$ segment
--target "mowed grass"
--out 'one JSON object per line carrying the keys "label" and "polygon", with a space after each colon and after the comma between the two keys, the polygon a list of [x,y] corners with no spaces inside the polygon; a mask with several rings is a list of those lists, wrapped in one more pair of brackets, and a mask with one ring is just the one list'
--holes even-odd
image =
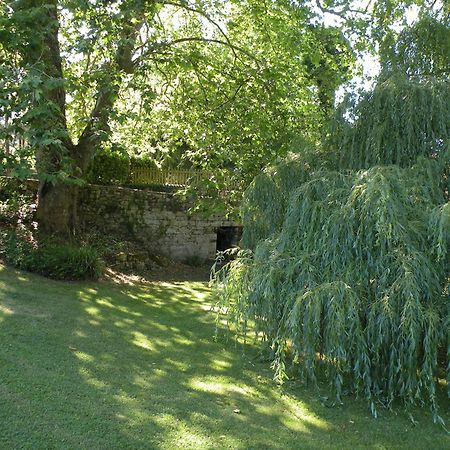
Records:
{"label": "mowed grass", "polygon": [[[235,344],[222,338],[214,340],[214,313],[210,311],[209,292],[205,284],[191,282],[128,286],[105,283],[65,283],[52,281],[0,267],[0,449],[223,449],[356,449],[450,449],[450,437],[441,427],[434,425],[427,409],[416,409],[413,416],[420,423],[415,427],[399,407],[397,413],[385,412],[376,420],[370,417],[365,402],[347,398],[344,407],[326,407],[314,390],[305,388],[293,381],[280,388],[274,383],[266,362],[258,362],[256,347]],[[450,424],[449,405],[442,396],[442,417]]]}

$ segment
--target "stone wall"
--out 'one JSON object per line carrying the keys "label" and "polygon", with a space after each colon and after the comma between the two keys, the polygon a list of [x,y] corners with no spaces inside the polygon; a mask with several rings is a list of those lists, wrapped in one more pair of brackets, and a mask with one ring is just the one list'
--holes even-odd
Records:
{"label": "stone wall", "polygon": [[[162,255],[177,261],[193,262],[215,258],[218,231],[222,227],[235,227],[236,224],[218,216],[206,218],[200,215],[188,213],[189,206],[171,193],[166,193],[112,186],[87,185],[79,189],[79,215],[81,227],[87,231],[92,230],[138,244],[144,253]],[[8,196],[8,189],[12,189],[29,197],[31,216],[33,211],[38,184],[34,179],[23,182],[5,177],[1,177],[10,187],[5,190],[4,186],[0,182],[0,201],[4,195]]]}
{"label": "stone wall", "polygon": [[205,218],[199,215],[192,215],[188,213],[189,206],[170,193],[163,193],[111,186],[87,185],[80,190],[80,213],[81,225],[85,230],[94,229],[101,232],[134,241],[141,245],[142,249],[156,254],[160,254],[179,261],[214,259],[216,249],[217,231],[219,227],[237,225],[220,217]]}

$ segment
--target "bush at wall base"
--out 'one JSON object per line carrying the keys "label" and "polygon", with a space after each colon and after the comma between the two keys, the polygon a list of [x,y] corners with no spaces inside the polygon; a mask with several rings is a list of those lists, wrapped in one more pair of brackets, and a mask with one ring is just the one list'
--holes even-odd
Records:
{"label": "bush at wall base", "polygon": [[36,273],[53,279],[62,280],[96,280],[103,274],[103,264],[96,249],[85,245],[80,246],[70,243],[53,243],[50,241],[46,241],[38,245],[30,240],[27,240],[25,236],[12,231],[7,231],[0,234],[0,255],[6,263],[11,265],[19,269]]}

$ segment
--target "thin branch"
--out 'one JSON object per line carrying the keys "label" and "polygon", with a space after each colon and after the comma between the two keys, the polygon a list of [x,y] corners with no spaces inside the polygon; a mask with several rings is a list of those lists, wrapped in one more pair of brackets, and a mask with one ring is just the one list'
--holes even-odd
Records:
{"label": "thin branch", "polygon": [[[163,32],[163,34],[166,38],[167,34],[167,31],[163,21],[160,16],[159,12],[157,12],[156,15],[157,18],[160,26]],[[148,33],[148,30],[147,31]]]}
{"label": "thin branch", "polygon": [[198,67],[196,63],[192,61],[191,62],[192,66],[197,79],[199,85],[203,95],[205,104],[209,104],[209,99],[207,93],[207,92],[201,79],[202,75],[198,70]]}
{"label": "thin branch", "polygon": [[222,108],[226,105],[230,103],[235,100],[237,96],[240,91],[251,79],[251,77],[249,77],[242,81],[242,82],[237,88],[234,93],[223,102],[217,106],[212,109],[212,111],[216,111]]}
{"label": "thin branch", "polygon": [[238,58],[237,53],[236,55],[235,49],[227,35],[219,23],[212,19],[207,13],[203,11],[190,6],[188,4],[173,2],[164,2],[165,5],[175,6],[200,15],[205,18],[213,25],[217,28],[219,32],[224,38],[228,45],[231,49],[236,59]]}
{"label": "thin branch", "polygon": [[119,41],[119,45],[114,58],[104,64],[101,71],[104,76],[99,82],[95,105],[90,114],[87,124],[79,138],[77,146],[79,150],[77,155],[79,167],[83,170],[88,166],[91,153],[102,137],[102,134],[108,130],[108,123],[111,113],[111,111],[119,93],[119,82],[122,78],[124,73],[132,74],[135,67],[132,60],[132,54],[143,22],[134,25],[129,17],[123,24]]}
{"label": "thin branch", "polygon": [[[156,69],[160,75],[164,78],[165,82],[162,87],[161,91],[161,95],[165,97],[171,83],[171,79],[163,69],[158,65],[158,61],[156,59],[154,62]],[[164,93],[163,91],[164,89]]]}
{"label": "thin branch", "polygon": [[326,7],[322,5],[321,0],[315,0],[316,5],[322,12],[337,16],[343,19],[347,19],[347,13],[353,13],[364,16],[369,16],[371,15],[367,12],[373,0],[369,0],[369,1],[365,8],[361,9],[354,9],[350,7],[350,3],[338,10],[336,9]]}
{"label": "thin branch", "polygon": [[151,46],[137,58],[132,62],[136,65],[145,57],[175,45],[186,42],[193,42],[214,43],[226,46],[240,52],[256,62],[256,63],[260,69],[260,64],[257,58],[249,52],[241,47],[235,45],[219,39],[198,37],[186,37],[173,40],[174,41],[156,43]]}

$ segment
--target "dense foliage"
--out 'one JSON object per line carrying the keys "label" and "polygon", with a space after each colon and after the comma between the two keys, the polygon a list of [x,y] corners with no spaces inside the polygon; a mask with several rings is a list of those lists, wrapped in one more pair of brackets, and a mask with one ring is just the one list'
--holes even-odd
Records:
{"label": "dense foliage", "polygon": [[[280,1],[267,4],[251,0],[240,2],[222,0],[149,2],[138,0],[122,0],[113,2],[68,0],[36,1],[0,2],[0,47],[1,69],[7,79],[0,85],[2,97],[1,115],[7,123],[0,131],[13,148],[13,137],[19,135],[29,144],[27,156],[33,159],[29,149],[53,146],[58,164],[50,158],[38,168],[42,176],[51,179],[79,175],[71,164],[71,154],[64,147],[84,141],[88,130],[98,149],[101,141],[112,137],[125,145],[133,153],[147,153],[160,163],[164,161],[176,164],[204,164],[205,151],[212,162],[226,158],[231,166],[244,164],[234,154],[240,146],[245,154],[259,146],[261,157],[275,147],[284,148],[287,140],[303,126],[305,133],[313,131],[325,110],[330,110],[335,89],[350,76],[355,57],[348,42],[337,28],[312,25],[316,16],[309,5]],[[2,160],[3,167],[13,164],[13,154]],[[244,120],[248,127],[239,129]]]}
{"label": "dense foliage", "polygon": [[281,380],[287,375],[286,363],[291,360],[305,380],[315,382],[322,371],[334,388],[338,402],[347,389],[362,394],[369,402],[375,416],[378,402],[387,407],[398,397],[408,405],[428,401],[436,414],[436,391],[439,376],[450,378],[450,366],[444,367],[450,360],[450,311],[449,307],[450,231],[449,177],[450,167],[450,83],[423,79],[419,82],[396,76],[382,81],[356,105],[343,107],[330,128],[331,134],[319,148],[306,149],[295,157],[257,177],[247,192],[243,213],[244,227],[243,248],[237,258],[216,274],[217,295],[231,320],[244,327],[254,322],[257,332],[271,350],[277,378]]}
{"label": "dense foliage", "polygon": [[2,230],[0,234],[0,258],[3,258],[5,262],[19,269],[40,274],[49,278],[60,280],[96,280],[103,274],[103,264],[96,249],[90,246],[64,243],[57,244],[50,242],[41,242],[39,244],[31,239],[29,233],[19,233],[9,230]]}
{"label": "dense foliage", "polygon": [[[36,217],[42,229],[60,233],[73,231],[77,224],[77,186],[87,178],[90,164],[104,141],[118,142],[134,154],[147,154],[159,165],[203,168],[215,174],[206,181],[207,198],[213,190],[216,195],[237,185],[247,186],[261,168],[285,156],[293,141],[299,137],[316,143],[334,104],[335,91],[354,74],[357,52],[376,50],[388,30],[392,35],[405,26],[404,12],[414,7],[427,11],[428,1],[378,0],[363,6],[354,1],[322,2],[282,0],[263,2],[256,0],[184,0],[172,1],[118,0],[105,2],[101,0],[2,0],[0,6],[0,166],[14,176],[26,177],[30,169],[36,169],[41,183]],[[202,192],[197,185],[194,194]]]}
{"label": "dense foliage", "polygon": [[[243,2],[229,2],[229,12],[213,18],[219,20],[231,43],[238,44],[242,50],[203,42],[188,42],[167,51],[167,56],[154,67],[152,62],[147,62],[154,73],[144,92],[124,91],[123,98],[117,104],[118,115],[113,121],[115,138],[126,139],[132,152],[149,154],[161,165],[206,168],[217,174],[216,185],[229,187],[244,180],[247,184],[264,165],[280,156],[285,156],[291,140],[300,134],[312,138],[316,138],[324,117],[332,110],[335,89],[351,76],[355,57],[348,42],[337,28],[311,25],[313,14],[306,7],[278,2],[266,3],[247,1]],[[196,21],[178,10],[177,18],[183,24],[165,22],[166,31],[178,38],[189,33],[199,25]],[[217,36],[224,37],[216,30]]]}
{"label": "dense foliage", "polygon": [[126,183],[128,179],[130,171],[130,159],[125,149],[118,146],[111,145],[113,146],[105,146],[101,149],[97,151],[90,166],[87,176],[87,181],[94,184],[117,185],[121,185]]}

